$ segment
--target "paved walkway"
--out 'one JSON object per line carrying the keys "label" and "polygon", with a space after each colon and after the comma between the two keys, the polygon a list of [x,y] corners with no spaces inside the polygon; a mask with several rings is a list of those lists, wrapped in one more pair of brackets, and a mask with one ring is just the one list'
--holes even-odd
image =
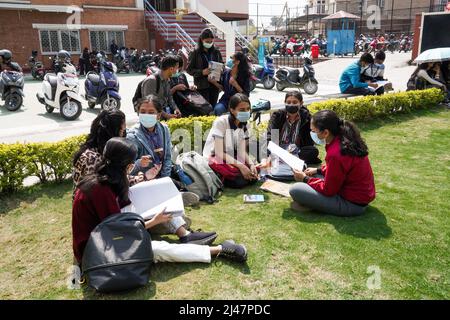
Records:
{"label": "paved walkway", "polygon": [[[52,114],[47,114],[43,105],[37,102],[36,93],[40,91],[42,84],[38,81],[30,80],[25,82],[25,92],[24,107],[16,112],[10,112],[0,106],[0,142],[11,143],[16,142],[57,141],[72,136],[89,132],[90,124],[100,111],[98,106],[92,110],[87,107],[87,103],[83,102],[83,112],[78,120],[69,122],[62,119],[57,110]],[[320,96],[339,92],[338,82],[340,75],[347,65],[358,58],[336,58],[314,65],[319,83],[319,90],[315,96],[304,95],[305,101],[310,101]],[[414,69],[413,65],[408,67],[407,63],[410,58],[410,53],[393,54],[387,53],[386,68],[386,76],[393,84],[396,91],[405,90],[407,81]],[[131,101],[138,83],[143,79],[143,75],[120,75],[120,92],[123,98],[121,110],[126,113],[128,126],[137,121],[137,116],[133,109]],[[270,100],[274,109],[283,106],[285,92],[278,92],[275,88],[271,90],[265,90],[259,85],[250,96],[252,103],[260,99]],[[80,92],[84,94],[84,79],[80,79]]]}

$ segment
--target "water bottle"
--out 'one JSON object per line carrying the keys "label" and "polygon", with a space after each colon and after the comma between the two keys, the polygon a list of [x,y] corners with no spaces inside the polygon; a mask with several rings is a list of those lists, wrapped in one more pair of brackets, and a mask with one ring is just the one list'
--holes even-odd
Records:
{"label": "water bottle", "polygon": [[177,169],[176,171],[179,177],[181,182],[186,186],[187,186],[193,183],[192,179],[187,175],[184,172],[179,165],[178,167],[177,165]]}

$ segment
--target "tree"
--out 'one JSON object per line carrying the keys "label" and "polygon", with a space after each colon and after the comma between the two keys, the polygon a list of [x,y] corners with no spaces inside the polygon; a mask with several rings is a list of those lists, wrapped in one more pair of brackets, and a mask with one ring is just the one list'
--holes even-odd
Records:
{"label": "tree", "polygon": [[279,26],[284,24],[285,22],[285,21],[282,17],[278,17],[274,16],[275,17],[271,17],[271,21],[270,25],[273,26]]}

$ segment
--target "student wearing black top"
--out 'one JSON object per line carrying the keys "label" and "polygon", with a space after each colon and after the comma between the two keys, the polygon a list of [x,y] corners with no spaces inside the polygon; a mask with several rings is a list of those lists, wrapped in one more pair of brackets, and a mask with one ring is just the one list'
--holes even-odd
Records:
{"label": "student wearing black top", "polygon": [[[213,109],[211,105],[209,105],[207,101],[200,96],[195,85],[190,86],[186,76],[182,71],[183,69],[183,58],[180,56],[178,56],[179,62],[179,68],[177,73],[170,78],[170,85],[171,89],[170,92],[172,95],[175,103],[181,112],[183,117],[196,116],[201,116],[210,115]],[[199,98],[205,103],[202,104],[196,104],[191,101],[188,101],[187,96],[195,95]]]}
{"label": "student wearing black top", "polygon": [[214,35],[211,29],[204,29],[199,38],[197,48],[190,54],[187,68],[187,72],[194,77],[194,83],[197,87],[197,91],[213,106],[216,106],[220,90],[223,90],[221,85],[214,81],[209,81],[208,76],[210,73],[209,66],[209,62],[212,61],[223,63],[222,55],[219,50],[214,47]]}

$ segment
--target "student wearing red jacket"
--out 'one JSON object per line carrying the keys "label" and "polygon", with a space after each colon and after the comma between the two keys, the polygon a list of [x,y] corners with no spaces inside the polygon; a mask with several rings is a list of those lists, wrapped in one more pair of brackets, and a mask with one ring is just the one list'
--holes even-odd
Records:
{"label": "student wearing red jacket", "polygon": [[304,172],[294,171],[297,183],[291,187],[290,193],[294,201],[292,208],[296,210],[301,210],[301,206],[307,207],[317,211],[338,216],[357,216],[363,214],[369,203],[375,199],[375,187],[372,169],[368,157],[368,149],[357,128],[353,123],[340,119],[334,111],[324,110],[313,115],[311,123],[311,136],[317,144],[326,144],[326,164],[319,168],[308,168]]}

